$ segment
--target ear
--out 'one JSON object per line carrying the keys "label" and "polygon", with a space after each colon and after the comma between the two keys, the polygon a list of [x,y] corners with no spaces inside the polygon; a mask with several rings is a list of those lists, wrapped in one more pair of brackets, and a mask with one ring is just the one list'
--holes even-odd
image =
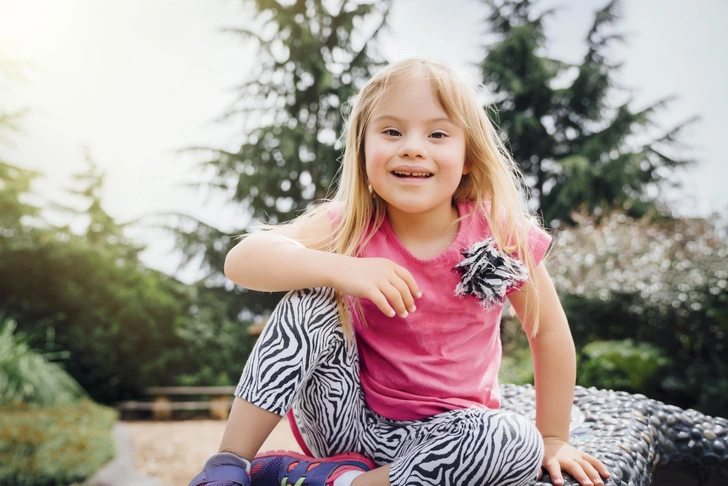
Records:
{"label": "ear", "polygon": [[462,175],[467,175],[470,171],[471,169],[469,161],[466,161],[463,166]]}

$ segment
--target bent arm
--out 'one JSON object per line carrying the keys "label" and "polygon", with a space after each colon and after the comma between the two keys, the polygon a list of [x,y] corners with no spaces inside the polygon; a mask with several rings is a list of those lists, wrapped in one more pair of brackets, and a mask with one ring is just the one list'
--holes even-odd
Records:
{"label": "bent arm", "polygon": [[225,276],[238,285],[252,290],[265,291],[281,291],[324,286],[334,286],[331,280],[331,269],[336,267],[338,260],[349,257],[328,252],[323,250],[331,240],[333,233],[328,211],[321,211],[306,220],[280,226],[268,231],[247,235],[228,254],[225,261],[224,270]]}

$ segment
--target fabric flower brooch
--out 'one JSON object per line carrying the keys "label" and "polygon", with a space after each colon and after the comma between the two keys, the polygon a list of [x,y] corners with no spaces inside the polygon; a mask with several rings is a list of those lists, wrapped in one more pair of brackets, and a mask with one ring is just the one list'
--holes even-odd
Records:
{"label": "fabric flower brooch", "polygon": [[509,256],[502,256],[499,252],[493,237],[489,237],[476,243],[461,252],[464,258],[452,269],[461,274],[461,279],[455,290],[455,295],[462,297],[473,294],[487,311],[502,304],[508,289],[518,284],[526,281],[529,277],[528,269],[518,260]]}

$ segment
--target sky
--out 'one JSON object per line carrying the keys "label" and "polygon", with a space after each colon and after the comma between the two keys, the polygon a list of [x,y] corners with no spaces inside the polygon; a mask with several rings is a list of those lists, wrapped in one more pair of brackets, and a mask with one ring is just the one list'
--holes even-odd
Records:
{"label": "sky", "polygon": [[[235,150],[241,139],[240,129],[234,121],[219,121],[234,100],[235,86],[245,80],[255,59],[253,49],[222,28],[249,26],[253,12],[238,0],[0,0],[0,57],[22,63],[22,78],[0,81],[0,108],[29,110],[21,122],[21,132],[0,139],[0,159],[44,174],[36,188],[46,199],[58,201],[71,183],[71,175],[85,169],[85,149],[107,175],[103,198],[107,212],[122,222],[159,212],[176,211],[187,213],[227,230],[244,225],[246,214],[184,186],[201,178],[192,170],[197,159],[181,149],[195,145]],[[680,214],[706,216],[715,211],[728,212],[728,147],[724,119],[728,111],[728,68],[723,51],[728,44],[728,0],[696,0],[689,5],[677,0],[624,0],[621,28],[628,40],[612,49],[613,59],[624,63],[614,78],[627,89],[620,96],[631,96],[634,109],[647,106],[662,98],[675,95],[676,99],[655,118],[664,130],[696,115],[701,118],[682,137],[700,164],[674,175],[683,188],[670,194]],[[477,75],[473,66],[483,55],[485,7],[477,0],[395,0],[388,29],[379,40],[384,57],[392,61],[414,56],[431,57]],[[578,62],[584,54],[584,38],[591,25],[594,11],[607,3],[602,0],[543,0],[540,5],[562,9],[546,23],[549,54],[564,61]],[[159,231],[136,229],[131,234],[149,247],[141,256],[149,266],[171,273],[177,269],[172,238]]]}

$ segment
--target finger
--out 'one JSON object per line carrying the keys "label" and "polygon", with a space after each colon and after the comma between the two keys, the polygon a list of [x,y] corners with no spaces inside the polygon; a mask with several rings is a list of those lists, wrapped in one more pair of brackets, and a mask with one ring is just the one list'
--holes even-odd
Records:
{"label": "finger", "polygon": [[384,285],[381,290],[391,306],[401,318],[407,317],[408,313],[406,308],[401,294],[398,289],[391,284],[387,285]]}
{"label": "finger", "polygon": [[607,478],[611,477],[611,476],[607,467],[604,463],[595,457],[587,454],[585,454],[583,459],[588,462],[597,470],[601,477]]}
{"label": "finger", "polygon": [[590,478],[584,470],[582,463],[587,464],[583,461],[579,463],[577,459],[572,462],[569,462],[564,469],[567,472],[577,481],[583,486],[594,486],[594,484]]}
{"label": "finger", "polygon": [[400,294],[404,306],[407,311],[412,312],[416,310],[414,299],[409,287],[403,279],[395,277],[390,283],[395,287]]}
{"label": "finger", "polygon": [[564,484],[563,477],[561,471],[561,467],[558,461],[552,461],[547,462],[544,466],[550,477],[553,484],[559,486]]}
{"label": "finger", "polygon": [[383,313],[389,317],[394,317],[396,314],[395,310],[390,306],[389,302],[385,296],[380,292],[378,290],[375,294],[368,297],[370,301],[376,305]]}
{"label": "finger", "polygon": [[582,467],[583,471],[588,478],[594,485],[599,486],[603,486],[603,482],[599,473],[595,467],[587,460],[582,458],[583,459],[577,459],[577,463]]}
{"label": "finger", "polygon": [[422,294],[418,285],[411,273],[406,269],[399,266],[395,268],[395,272],[398,276],[404,280],[409,288],[411,294],[416,298],[421,298]]}

